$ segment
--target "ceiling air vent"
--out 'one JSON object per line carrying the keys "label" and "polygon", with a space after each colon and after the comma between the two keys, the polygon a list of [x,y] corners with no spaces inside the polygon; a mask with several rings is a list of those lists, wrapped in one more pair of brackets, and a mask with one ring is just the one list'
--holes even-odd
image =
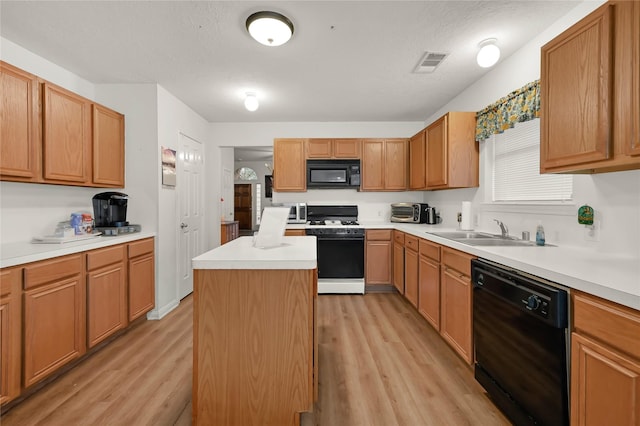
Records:
{"label": "ceiling air vent", "polygon": [[425,52],[414,70],[414,73],[430,73],[434,71],[443,61],[448,55],[448,53],[436,52]]}

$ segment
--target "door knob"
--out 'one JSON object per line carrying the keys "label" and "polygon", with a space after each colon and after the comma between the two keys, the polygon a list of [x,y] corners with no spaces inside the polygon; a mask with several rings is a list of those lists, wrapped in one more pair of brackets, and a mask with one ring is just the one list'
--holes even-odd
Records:
{"label": "door knob", "polygon": [[187,228],[188,226],[188,224],[182,223],[180,225],[181,229]]}

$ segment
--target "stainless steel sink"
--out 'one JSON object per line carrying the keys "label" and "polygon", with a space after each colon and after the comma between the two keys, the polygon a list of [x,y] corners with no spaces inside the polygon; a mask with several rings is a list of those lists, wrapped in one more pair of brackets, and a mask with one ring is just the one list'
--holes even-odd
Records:
{"label": "stainless steel sink", "polygon": [[449,232],[426,232],[429,234],[441,237],[472,246],[536,246],[535,242],[515,239],[510,237],[503,237],[500,235],[491,234],[487,233],[470,231],[453,231]]}
{"label": "stainless steel sink", "polygon": [[457,240],[462,239],[478,239],[495,238],[498,236],[491,234],[478,232],[468,231],[453,231],[451,232],[427,232],[430,234],[438,236],[444,238]]}

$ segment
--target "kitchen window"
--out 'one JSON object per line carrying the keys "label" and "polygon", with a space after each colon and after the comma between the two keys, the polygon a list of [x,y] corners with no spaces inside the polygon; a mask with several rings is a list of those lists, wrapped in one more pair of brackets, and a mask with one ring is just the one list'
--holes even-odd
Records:
{"label": "kitchen window", "polygon": [[540,175],[540,119],[534,119],[529,121],[515,124],[513,128],[505,130],[504,133],[497,134],[488,139],[492,149],[493,170],[492,177],[492,201],[496,203],[538,203],[560,203],[572,200],[573,184],[573,175],[547,174]]}

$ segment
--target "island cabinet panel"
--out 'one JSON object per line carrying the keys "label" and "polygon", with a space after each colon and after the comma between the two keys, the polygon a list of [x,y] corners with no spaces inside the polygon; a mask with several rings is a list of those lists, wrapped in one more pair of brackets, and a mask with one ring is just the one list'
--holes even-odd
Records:
{"label": "island cabinet panel", "polygon": [[51,181],[70,182],[77,185],[91,184],[91,136],[91,102],[67,90],[49,83],[43,83],[43,142],[44,178]]}
{"label": "island cabinet panel", "polygon": [[574,330],[572,334],[571,359],[571,425],[594,425],[598,424],[635,425],[640,421],[640,338],[640,311],[629,308],[576,291],[572,296],[573,300],[573,316]]}
{"label": "island cabinet panel", "polygon": [[124,145],[124,115],[100,105],[92,104],[93,122],[93,183],[105,187],[124,187],[125,148]]}
{"label": "island cabinet panel", "polygon": [[393,230],[389,229],[371,229],[366,231],[365,260],[366,260],[365,273],[365,281],[367,285],[387,285],[392,283],[392,252],[393,248],[392,237]]}
{"label": "island cabinet panel", "polygon": [[306,152],[304,139],[274,139],[274,151],[273,190],[277,192],[302,192],[306,191]]}
{"label": "island cabinet panel", "polygon": [[20,394],[22,345],[21,344],[22,308],[21,292],[22,286],[22,268],[8,268],[0,271],[0,405],[9,402]]}
{"label": "island cabinet panel", "polygon": [[299,425],[299,413],[312,410],[314,399],[314,374],[317,374],[315,352],[317,342],[315,334],[316,270],[205,270],[195,269],[194,274],[194,368],[192,415],[193,425]]}
{"label": "island cabinet panel", "polygon": [[39,111],[39,87],[37,77],[23,71],[4,62],[0,61],[0,91],[2,95],[0,106],[0,164],[0,176],[5,180],[37,181],[41,174],[40,158],[41,154],[41,147],[38,109]]}
{"label": "island cabinet panel", "polygon": [[90,348],[127,326],[127,307],[125,245],[118,246],[95,250],[87,253],[87,343]]}
{"label": "island cabinet panel", "polygon": [[128,317],[129,321],[134,321],[155,307],[155,272],[154,249],[154,238],[149,238],[128,244]]}
{"label": "island cabinet panel", "polygon": [[26,388],[52,373],[63,365],[82,356],[86,352],[85,325],[85,315],[86,309],[82,254],[76,254],[39,262],[24,267],[24,323],[23,327],[24,339],[24,362],[23,381]]}
{"label": "island cabinet panel", "polygon": [[474,256],[445,247],[442,247],[441,282],[441,298],[440,307],[441,311],[440,326],[441,335],[460,356],[470,365],[473,361],[472,320],[471,260]]}

